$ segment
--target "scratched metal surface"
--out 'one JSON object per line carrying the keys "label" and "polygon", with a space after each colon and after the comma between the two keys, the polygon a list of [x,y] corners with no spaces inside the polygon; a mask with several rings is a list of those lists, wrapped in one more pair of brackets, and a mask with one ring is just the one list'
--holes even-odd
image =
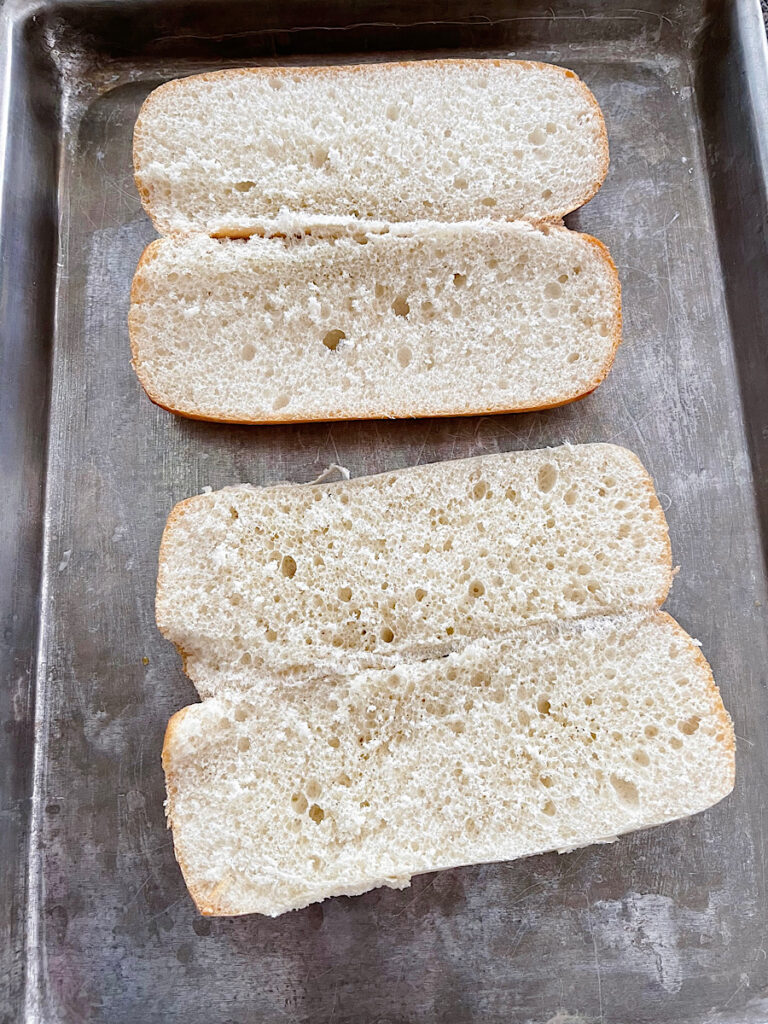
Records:
{"label": "scratched metal surface", "polygon": [[[520,7],[514,18],[456,3],[442,24],[395,4],[356,3],[354,21],[378,26],[323,32],[261,32],[258,4],[186,8],[157,3],[148,25],[121,21],[120,5],[44,5],[25,29],[53,58],[60,85],[59,233],[49,411],[31,387],[25,401],[47,479],[44,500],[28,489],[28,517],[39,500],[43,538],[39,625],[34,702],[17,701],[18,757],[29,756],[25,878],[15,884],[18,927],[10,929],[26,964],[11,960],[1,1021],[222,1024],[292,1021],[353,1024],[562,1022],[764,1022],[768,1017],[764,819],[768,794],[768,626],[760,515],[766,508],[766,419],[759,287],[742,297],[743,282],[767,280],[763,193],[738,162],[757,153],[738,118],[762,118],[753,93],[738,90],[737,60],[760,79],[759,49],[745,55],[739,33],[759,18],[757,3],[651,4],[645,13],[582,0],[578,6]],[[421,876],[409,889],[334,900],[276,919],[200,919],[186,894],[164,823],[160,750],[167,717],[195,697],[172,647],[157,634],[152,616],[157,547],[166,515],[175,502],[208,486],[311,479],[332,461],[359,475],[430,461],[565,442],[611,440],[633,448],[652,472],[667,512],[679,574],[666,607],[703,643],[739,735],[736,790],[724,803],[698,817],[583,851]],[[343,59],[344,51],[430,51],[440,46],[458,53],[507,53],[566,64],[585,78],[605,111],[612,150],[611,174],[596,199],[568,221],[606,241],[620,270],[624,293],[625,339],[609,379],[590,399],[549,413],[490,418],[235,429],[180,420],[148,403],[129,365],[126,313],[131,272],[153,232],[133,190],[130,151],[133,122],[147,91],[173,75],[261,57],[315,51],[311,60]],[[310,24],[307,5],[287,0],[280,11],[261,9],[267,27]],[[335,8],[328,24],[347,24]]]}

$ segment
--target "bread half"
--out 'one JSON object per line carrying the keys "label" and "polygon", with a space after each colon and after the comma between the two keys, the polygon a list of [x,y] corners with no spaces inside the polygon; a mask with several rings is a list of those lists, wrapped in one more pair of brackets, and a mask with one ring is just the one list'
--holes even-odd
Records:
{"label": "bread half", "polygon": [[185,668],[203,697],[249,686],[269,673],[347,672],[445,654],[481,637],[499,638],[523,624],[658,608],[671,584],[671,558],[666,522],[647,472],[632,452],[606,443],[494,455],[434,464],[339,483],[230,488],[188,499],[171,511],[161,545],[156,605],[158,626],[184,654]]}
{"label": "bread half", "polygon": [[315,214],[390,221],[504,219],[558,219],[592,198],[602,182],[609,166],[605,123],[593,95],[572,71],[546,64],[500,59],[451,59],[316,67],[262,67],[220,71],[169,82],[152,92],[141,109],[134,135],[135,174],[142,200],[160,234],[186,234],[198,231],[221,236],[249,235],[286,210],[311,218]]}
{"label": "bread half", "polygon": [[163,238],[149,245],[135,275],[129,319],[134,367],[151,400],[188,417],[243,423],[471,414],[548,408],[585,396],[601,382],[611,366],[621,331],[620,289],[616,270],[605,248],[593,238],[558,226],[485,222],[473,224],[366,225],[366,230],[321,224],[296,236],[232,240]]}
{"label": "bread half", "polygon": [[514,859],[549,850],[577,847],[702,811],[724,797],[734,785],[733,729],[706,663],[695,644],[668,615],[653,613],[529,627],[496,642],[477,642],[445,658],[323,680],[323,684],[253,686],[247,698],[216,698],[181,710],[169,723],[163,753],[168,792],[167,811],[179,863],[196,905],[205,915],[279,914],[337,894],[355,895],[377,886],[406,887],[412,875],[466,864]]}

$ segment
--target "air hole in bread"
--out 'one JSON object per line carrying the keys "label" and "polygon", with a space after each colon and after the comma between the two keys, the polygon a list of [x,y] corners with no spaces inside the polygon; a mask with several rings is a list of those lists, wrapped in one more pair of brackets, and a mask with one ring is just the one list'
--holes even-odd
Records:
{"label": "air hole in bread", "polygon": [[268,642],[272,642],[276,641],[277,637],[276,631],[270,628],[266,630],[265,634],[265,638]]}
{"label": "air hole in bread", "polygon": [[410,311],[410,306],[405,296],[398,295],[392,304],[392,309],[396,315],[404,317],[408,315]]}
{"label": "air hole in bread", "polygon": [[540,777],[541,784],[546,788],[551,788],[553,785],[553,780],[548,775],[544,775]]}
{"label": "air hole in bread", "polygon": [[528,135],[528,141],[535,146],[542,146],[547,141],[546,132],[538,127]]}
{"label": "air hole in bread", "polygon": [[447,724],[449,728],[454,734],[459,735],[465,732],[465,724],[461,719],[456,719],[448,722]]}
{"label": "air hole in bread", "polygon": [[466,285],[467,277],[465,274],[458,273],[454,273],[453,278],[453,283],[455,287],[462,287]]}
{"label": "air hole in bread", "polygon": [[332,351],[336,350],[340,341],[346,338],[346,335],[343,331],[336,329],[326,332],[323,338],[323,345],[327,348]]}
{"label": "air hole in bread", "polygon": [[289,404],[290,400],[290,396],[283,394],[276,397],[273,403],[273,410],[277,411],[283,409]]}
{"label": "air hole in bread", "polygon": [[406,346],[402,346],[398,349],[397,356],[397,361],[402,368],[406,368],[411,363],[412,357],[412,351],[410,347]]}
{"label": "air hole in bread", "polygon": [[322,788],[319,782],[315,779],[310,779],[304,787],[304,791],[309,799],[315,800],[322,794]]}
{"label": "air hole in bread", "polygon": [[295,575],[297,567],[295,561],[291,555],[285,555],[281,562],[281,572],[284,577],[291,578]]}
{"label": "air hole in bread", "polygon": [[546,126],[546,130],[547,134],[555,134],[557,131],[557,126],[554,122],[549,122]]}
{"label": "air hole in bread", "polygon": [[556,808],[554,802],[550,800],[548,800],[542,809],[543,813],[548,816],[554,816],[556,813]]}
{"label": "air hole in bread", "polygon": [[318,804],[312,804],[309,810],[309,817],[316,823],[322,822],[325,816],[324,810]]}
{"label": "air hole in bread", "polygon": [[235,183],[234,188],[236,191],[244,193],[248,192],[254,188],[256,184],[254,181],[247,180]]}
{"label": "air hole in bread", "polygon": [[387,643],[391,643],[394,639],[394,634],[390,627],[383,627],[380,632],[380,637],[383,642]]}
{"label": "air hole in bread", "polygon": [[610,782],[621,802],[630,806],[636,806],[639,802],[639,794],[635,784],[612,773],[610,777]]}
{"label": "air hole in bread", "polygon": [[351,600],[352,592],[351,588],[348,586],[340,587],[337,593],[338,597],[341,601],[348,602]]}
{"label": "air hole in bread", "polygon": [[540,697],[537,701],[537,709],[540,715],[549,715],[551,711],[551,707],[550,703],[548,699],[544,697]]}
{"label": "air hole in bread", "polygon": [[580,360],[580,353],[576,352],[573,352],[568,355],[567,360],[568,364],[572,364]]}
{"label": "air hole in bread", "polygon": [[399,114],[399,109],[396,103],[392,103],[387,106],[386,111],[386,116],[389,120],[394,121],[398,120]]}
{"label": "air hole in bread", "polygon": [[308,802],[303,793],[296,792],[291,797],[291,808],[298,814],[302,814],[308,809]]}
{"label": "air hole in bread", "polygon": [[270,87],[276,91],[278,91],[282,89],[285,83],[283,79],[277,78],[270,78],[268,81]]}
{"label": "air hole in bread", "polygon": [[558,282],[549,282],[545,288],[545,296],[550,299],[559,299],[562,295],[562,288]]}
{"label": "air hole in bread", "polygon": [[598,328],[598,334],[602,337],[607,337],[611,331],[606,323],[601,323]]}
{"label": "air hole in bread", "polygon": [[492,197],[485,197],[481,200],[481,204],[487,207],[495,207],[497,204],[497,200]]}
{"label": "air hole in bread", "polygon": [[650,765],[650,758],[644,750],[638,749],[633,754],[633,759],[639,766],[646,767]]}
{"label": "air hole in bread", "polygon": [[427,591],[422,588],[417,588],[415,592],[415,598],[417,602],[421,602],[427,594]]}
{"label": "air hole in bread", "polygon": [[329,152],[327,147],[323,146],[318,146],[310,153],[310,164],[316,169],[321,169],[328,159]]}
{"label": "air hole in bread", "polygon": [[380,283],[376,283],[374,289],[374,293],[376,298],[381,298],[385,296],[387,291],[386,287]]}
{"label": "air hole in bread", "polygon": [[541,193],[541,197],[544,201],[551,199],[553,194],[551,189],[546,189]]}
{"label": "air hole in bread", "polygon": [[539,490],[543,493],[551,491],[555,484],[557,477],[557,469],[552,463],[547,463],[540,468],[538,473],[537,482]]}
{"label": "air hole in bread", "polygon": [[245,752],[249,750],[251,745],[251,741],[249,737],[245,736],[239,736],[237,743],[237,749],[241,752]]}
{"label": "air hole in bread", "polygon": [[485,592],[485,585],[480,581],[475,580],[471,583],[468,589],[470,597],[475,598],[481,597]]}
{"label": "air hole in bread", "polygon": [[340,745],[340,741],[338,737],[332,736],[328,740],[328,745],[334,749],[338,749]]}
{"label": "air hole in bread", "polygon": [[679,731],[686,735],[693,735],[697,730],[699,728],[700,720],[698,716],[693,716],[688,719],[679,723],[678,726]]}
{"label": "air hole in bread", "polygon": [[468,185],[467,179],[461,176],[455,178],[453,183],[455,188],[462,189],[467,189]]}
{"label": "air hole in bread", "polygon": [[488,490],[488,486],[485,481],[481,480],[474,486],[472,494],[475,499],[478,500],[484,498]]}

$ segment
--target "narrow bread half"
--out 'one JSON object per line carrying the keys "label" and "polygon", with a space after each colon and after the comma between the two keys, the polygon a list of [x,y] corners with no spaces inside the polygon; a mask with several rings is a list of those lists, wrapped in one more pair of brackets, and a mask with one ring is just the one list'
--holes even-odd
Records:
{"label": "narrow bread half", "polygon": [[498,642],[477,642],[445,658],[322,681],[324,686],[270,684],[250,690],[248,698],[215,698],[182,710],[168,723],[163,756],[175,851],[193,900],[204,915],[279,914],[336,895],[354,895],[378,886],[406,887],[412,875],[467,864],[514,859],[545,851],[575,848],[702,811],[729,794],[734,780],[734,733],[707,664],[693,641],[667,614],[655,613],[528,627]]}
{"label": "narrow bread half", "polygon": [[219,71],[168,82],[152,92],[141,109],[133,137],[136,183],[145,206],[160,233],[235,236],[260,232],[284,210],[307,217],[319,214],[389,221],[503,219],[558,219],[589,200],[604,181],[609,159],[604,120],[593,95],[572,71],[546,64],[499,59],[450,59],[317,67],[261,67]]}
{"label": "narrow bread half", "polygon": [[202,697],[252,684],[246,669],[256,670],[256,679],[269,673],[348,672],[444,654],[480,637],[499,638],[522,624],[658,608],[671,584],[671,556],[666,522],[647,472],[633,453],[611,444],[591,444],[494,455],[429,465],[339,483],[228,488],[182,501],[170,514],[161,545],[156,605],[158,627],[182,651],[188,673]]}
{"label": "narrow bread half", "polygon": [[134,367],[151,400],[188,417],[243,423],[469,414],[549,408],[592,392],[609,371],[621,333],[620,287],[616,270],[605,248],[593,238],[555,226],[488,222],[477,224],[368,225],[351,233],[320,226],[308,235],[237,240],[161,238],[147,247],[134,279],[129,320]]}

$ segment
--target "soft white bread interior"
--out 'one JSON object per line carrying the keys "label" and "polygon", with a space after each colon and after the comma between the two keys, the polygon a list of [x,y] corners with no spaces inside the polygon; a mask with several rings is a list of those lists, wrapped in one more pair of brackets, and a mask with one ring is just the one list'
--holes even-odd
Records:
{"label": "soft white bread interior", "polygon": [[536,62],[490,59],[468,59],[320,67],[266,67],[219,71],[170,82],[151,92],[140,113],[133,138],[136,182],[147,210],[160,233],[249,234],[286,209],[310,217],[315,214],[387,220],[557,219],[589,200],[601,185],[608,168],[608,148],[603,118],[593,95],[572,71]]}
{"label": "soft white bread interior", "polygon": [[498,642],[477,642],[445,658],[295,686],[265,681],[242,698],[214,698],[184,709],[169,722],[163,754],[175,850],[191,894],[204,915],[277,914],[338,894],[356,894],[380,885],[405,887],[413,874],[472,863],[514,859],[542,851],[577,847],[701,811],[724,797],[733,788],[734,734],[709,669],[695,644],[668,615],[653,613],[527,627]]}
{"label": "soft white bread interior", "polygon": [[170,514],[161,545],[156,608],[158,627],[182,650],[187,671],[203,697],[250,684],[249,668],[262,675],[290,671],[346,671],[443,654],[476,638],[497,638],[526,623],[657,608],[663,601],[671,583],[671,557],[666,523],[648,474],[632,452],[606,443],[502,454],[435,464],[331,484],[228,488],[182,501]]}
{"label": "soft white bread interior", "polygon": [[479,224],[366,225],[366,231],[316,226],[311,235],[219,241],[202,236],[186,239],[164,238],[149,245],[134,278],[129,320],[135,369],[150,398],[164,407],[188,416],[238,422],[263,422],[466,414],[544,408],[570,401],[595,389],[610,368],[621,331],[620,289],[616,270],[605,248],[593,238],[557,226],[486,222]]}

